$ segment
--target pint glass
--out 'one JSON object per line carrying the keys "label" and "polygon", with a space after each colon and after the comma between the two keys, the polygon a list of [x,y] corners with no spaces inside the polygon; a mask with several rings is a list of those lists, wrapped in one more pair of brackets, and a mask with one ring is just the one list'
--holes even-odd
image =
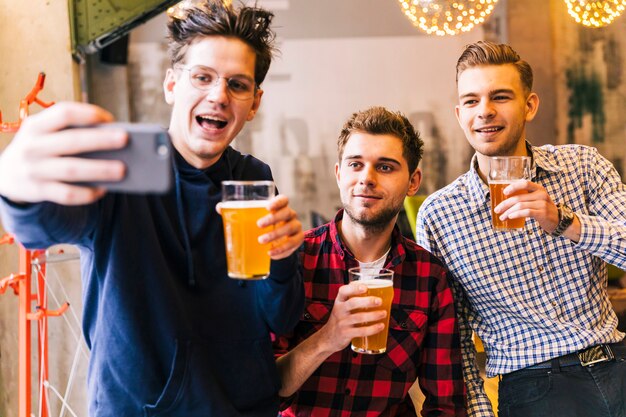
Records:
{"label": "pint glass", "polygon": [[499,215],[494,212],[494,208],[506,199],[515,195],[526,193],[526,191],[522,191],[508,195],[504,195],[503,191],[507,186],[516,181],[522,179],[530,180],[531,158],[524,156],[499,156],[489,158],[489,167],[488,180],[490,191],[492,223],[493,230],[523,230],[525,223],[525,218],[508,219],[504,221],[499,219]]}
{"label": "pint glass", "polygon": [[388,269],[374,268],[350,268],[349,273],[351,283],[357,282],[366,286],[368,291],[361,296],[374,296],[382,299],[382,305],[378,307],[365,309],[358,309],[354,312],[381,310],[386,310],[387,314],[385,318],[379,321],[363,323],[359,326],[368,326],[377,323],[384,323],[385,326],[383,330],[377,334],[365,337],[358,337],[353,339],[351,345],[352,350],[359,353],[372,354],[384,353],[386,349],[391,306],[393,299],[394,292],[393,285],[393,271]]}
{"label": "pint glass", "polygon": [[271,246],[270,244],[260,244],[258,240],[259,236],[270,231],[271,227],[259,228],[256,223],[262,217],[268,214],[267,203],[275,195],[275,184],[271,181],[223,181],[222,186],[222,195],[221,214],[223,219],[224,235],[227,260],[228,274],[230,278],[251,280],[264,279],[269,275],[270,259],[268,252]]}

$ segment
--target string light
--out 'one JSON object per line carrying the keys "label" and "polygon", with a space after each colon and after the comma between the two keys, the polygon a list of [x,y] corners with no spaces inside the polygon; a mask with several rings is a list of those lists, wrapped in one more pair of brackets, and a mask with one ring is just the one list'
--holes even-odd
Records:
{"label": "string light", "polygon": [[428,34],[434,34],[439,36],[452,35],[456,35],[462,32],[467,32],[471,30],[476,26],[483,23],[490,14],[498,0],[398,0],[403,12],[408,18],[412,24]]}
{"label": "string light", "polygon": [[574,18],[576,22],[588,27],[596,28],[606,26],[612,23],[614,19],[620,16],[626,7],[626,0],[607,0],[603,1],[585,0],[564,0],[567,5],[569,14]]}

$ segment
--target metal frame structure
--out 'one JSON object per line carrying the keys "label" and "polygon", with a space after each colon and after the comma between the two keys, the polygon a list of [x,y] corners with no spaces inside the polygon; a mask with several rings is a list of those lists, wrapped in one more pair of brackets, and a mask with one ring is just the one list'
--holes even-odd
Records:
{"label": "metal frame structure", "polygon": [[[48,317],[61,316],[70,305],[66,303],[56,310],[48,310],[45,284],[46,274],[46,253],[42,250],[27,250],[21,245],[17,243],[12,235],[8,234],[0,238],[0,244],[18,244],[19,248],[19,269],[17,274],[12,274],[0,280],[0,294],[4,293],[10,287],[19,298],[18,331],[18,417],[31,417],[33,394],[31,374],[33,353],[32,344],[31,321],[37,321],[38,331],[38,344],[37,355],[39,366],[38,388],[40,394],[39,407],[39,417],[48,417],[48,401],[44,385],[48,380]],[[2,122],[2,115],[0,111],[0,132],[11,133],[17,132],[23,120],[29,115],[29,105],[36,103],[45,108],[51,106],[54,102],[45,103],[37,97],[44,86],[45,75],[42,71],[39,75],[34,87],[20,102],[19,109],[19,119],[15,122]],[[33,286],[33,264],[38,264],[36,279],[36,286]]]}
{"label": "metal frame structure", "polygon": [[[19,244],[19,269],[17,274],[12,274],[0,280],[0,294],[5,293],[8,288],[12,288],[15,295],[19,296],[18,332],[18,417],[31,417],[33,390],[31,376],[33,355],[32,344],[31,322],[36,320],[38,328],[38,344],[37,355],[39,366],[38,388],[40,395],[39,407],[40,411],[40,417],[48,417],[48,401],[44,384],[48,379],[48,317],[54,317],[62,315],[68,308],[70,304],[64,303],[58,310],[48,310],[47,303],[45,279],[46,269],[46,255],[44,250],[28,250],[14,240],[13,236],[8,234],[0,239],[0,244]],[[33,286],[33,264],[39,264],[38,271],[36,275],[36,286]]]}

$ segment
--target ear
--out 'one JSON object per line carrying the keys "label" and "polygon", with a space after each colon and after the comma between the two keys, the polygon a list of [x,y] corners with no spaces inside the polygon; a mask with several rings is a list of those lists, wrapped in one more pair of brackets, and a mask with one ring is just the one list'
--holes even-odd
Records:
{"label": "ear", "polygon": [[253,120],[260,106],[261,100],[263,94],[263,90],[260,88],[258,88],[255,94],[253,103],[246,120],[249,121]]}
{"label": "ear", "polygon": [[526,101],[526,119],[525,117],[526,122],[533,120],[538,110],[539,105],[540,101],[538,95],[535,93],[530,93]]}
{"label": "ear", "polygon": [[165,78],[163,84],[163,88],[164,92],[165,100],[169,105],[174,105],[174,89],[177,81],[176,76],[173,69],[169,68],[166,72]]}
{"label": "ear", "polygon": [[406,195],[408,196],[412,196],[416,194],[419,189],[421,183],[422,177],[422,173],[420,168],[416,168],[416,169],[411,176],[410,179],[409,183],[409,187]]}
{"label": "ear", "polygon": [[455,107],[455,115],[458,123],[461,125],[460,116],[460,107],[461,106],[457,105]]}
{"label": "ear", "polygon": [[335,165],[335,174],[338,187],[339,186],[340,178],[340,164],[338,161]]}

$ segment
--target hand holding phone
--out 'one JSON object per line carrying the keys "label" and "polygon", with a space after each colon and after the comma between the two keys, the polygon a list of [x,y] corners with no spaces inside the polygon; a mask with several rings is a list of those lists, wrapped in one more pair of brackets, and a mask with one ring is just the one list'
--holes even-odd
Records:
{"label": "hand holding phone", "polygon": [[0,154],[0,194],[8,200],[18,204],[48,201],[64,205],[79,205],[92,203],[102,197],[106,191],[106,188],[81,186],[76,183],[91,181],[117,181],[123,178],[126,170],[122,162],[108,160],[98,161],[74,157],[78,154],[103,149],[118,149],[126,146],[129,135],[120,129],[110,133],[102,129],[68,129],[67,126],[92,126],[113,122],[113,115],[100,107],[86,103],[72,102],[60,102],[26,118],[15,136]]}
{"label": "hand holding phone", "polygon": [[112,192],[139,193],[166,193],[171,187],[172,179],[171,142],[167,131],[157,125],[151,124],[116,123],[108,123],[95,126],[99,129],[119,129],[128,132],[128,143],[124,148],[112,150],[106,150],[83,153],[75,155],[75,157],[102,160],[120,160],[126,165],[126,175],[121,181],[111,182],[83,182],[79,185],[100,186]]}

